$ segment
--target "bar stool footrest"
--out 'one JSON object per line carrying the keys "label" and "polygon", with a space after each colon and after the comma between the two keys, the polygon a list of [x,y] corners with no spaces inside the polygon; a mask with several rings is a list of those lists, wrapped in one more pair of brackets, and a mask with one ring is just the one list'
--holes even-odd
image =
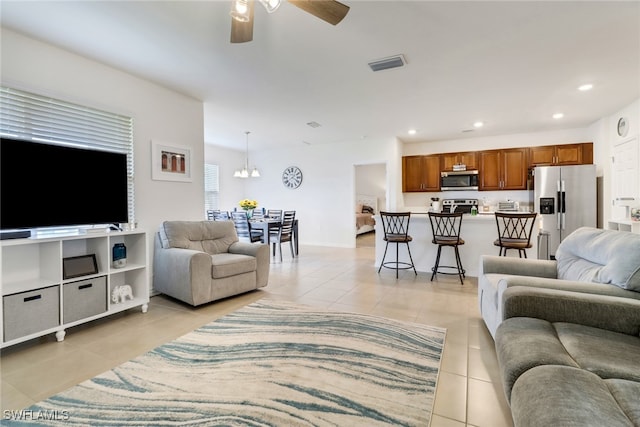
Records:
{"label": "bar stool footrest", "polygon": [[[437,274],[453,275],[457,275],[462,274],[462,276],[466,278],[465,273],[466,275],[466,270],[464,269],[459,270],[457,266],[445,266],[439,265],[437,271],[434,266],[433,268],[432,266],[431,271]],[[450,269],[455,270],[454,272],[440,271],[440,269]]]}
{"label": "bar stool footrest", "polygon": [[404,262],[388,261],[381,264],[382,267],[392,269],[411,269],[415,267],[412,263]]}

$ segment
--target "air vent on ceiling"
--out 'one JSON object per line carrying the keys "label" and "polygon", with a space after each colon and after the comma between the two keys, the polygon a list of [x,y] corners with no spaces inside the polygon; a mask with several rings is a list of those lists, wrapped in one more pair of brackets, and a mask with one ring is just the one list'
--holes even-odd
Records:
{"label": "air vent on ceiling", "polygon": [[374,61],[368,63],[369,66],[374,72],[389,69],[405,66],[406,61],[403,55],[397,55],[390,57]]}
{"label": "air vent on ceiling", "polygon": [[310,121],[312,122],[308,122],[307,125],[313,128],[317,128],[321,126],[320,124],[314,121]]}

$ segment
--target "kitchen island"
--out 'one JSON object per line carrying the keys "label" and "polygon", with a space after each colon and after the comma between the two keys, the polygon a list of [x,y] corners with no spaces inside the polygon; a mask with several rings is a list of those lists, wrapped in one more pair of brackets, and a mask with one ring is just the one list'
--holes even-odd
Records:
{"label": "kitchen island", "polygon": [[[499,237],[494,213],[480,213],[474,216],[464,213],[461,226],[460,237],[465,241],[464,245],[459,246],[460,257],[467,276],[478,277],[480,258],[483,254],[498,255],[500,249],[492,243]],[[414,264],[417,271],[431,274],[437,254],[438,245],[432,243],[433,236],[427,212],[412,212],[409,227],[409,234],[413,240],[409,243]],[[384,232],[380,216],[376,215],[375,233],[376,237],[375,254],[375,267],[379,267],[383,257],[386,243],[383,238]],[[453,248],[443,248],[441,253],[440,266],[456,266]],[[531,238],[532,248],[527,249],[527,257],[537,259],[537,246],[538,228],[535,224]],[[410,262],[405,244],[400,244],[399,249],[399,261],[404,262]],[[387,255],[387,261],[394,260],[396,255],[395,245],[390,245]],[[508,256],[518,257],[518,251],[508,251]],[[456,282],[457,277],[451,276]]]}

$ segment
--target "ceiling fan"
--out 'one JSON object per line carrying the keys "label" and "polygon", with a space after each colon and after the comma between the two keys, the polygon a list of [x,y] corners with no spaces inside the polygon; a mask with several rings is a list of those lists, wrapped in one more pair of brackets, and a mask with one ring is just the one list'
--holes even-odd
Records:
{"label": "ceiling fan", "polygon": [[[233,0],[230,15],[232,16],[231,27],[231,43],[242,43],[252,41],[253,37],[253,22],[254,0]],[[346,15],[351,8],[335,0],[288,0],[291,4],[333,25],[337,25]],[[279,8],[282,0],[257,0],[264,6],[268,13],[272,13]]]}

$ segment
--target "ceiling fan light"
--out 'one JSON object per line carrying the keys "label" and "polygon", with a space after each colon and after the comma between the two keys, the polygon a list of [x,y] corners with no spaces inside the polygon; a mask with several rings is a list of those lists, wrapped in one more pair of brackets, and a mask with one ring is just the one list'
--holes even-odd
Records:
{"label": "ceiling fan light", "polygon": [[230,14],[234,19],[240,22],[248,22],[250,19],[250,13],[248,5],[247,0],[234,0],[232,3]]}
{"label": "ceiling fan light", "polygon": [[268,13],[272,13],[276,11],[280,6],[281,2],[281,0],[260,0],[260,2],[264,7]]}

